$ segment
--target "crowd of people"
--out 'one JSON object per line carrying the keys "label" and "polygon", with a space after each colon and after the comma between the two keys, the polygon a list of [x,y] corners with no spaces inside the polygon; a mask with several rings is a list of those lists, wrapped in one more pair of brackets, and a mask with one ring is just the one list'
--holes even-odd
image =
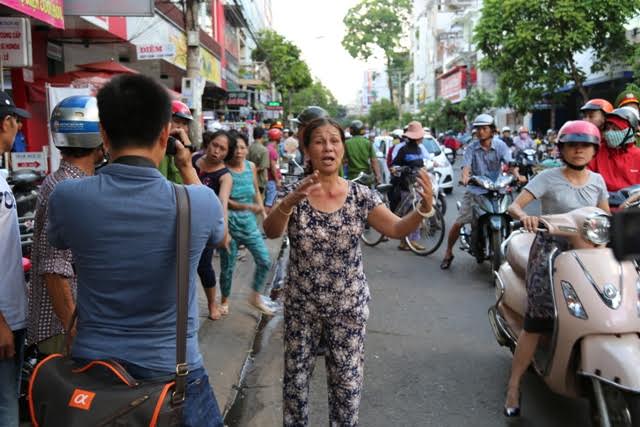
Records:
{"label": "crowd of people", "polygon": [[[369,297],[358,239],[367,223],[392,238],[401,238],[417,227],[423,216],[433,215],[431,184],[425,171],[418,176],[422,203],[402,218],[396,217],[370,188],[342,178],[343,164],[371,154],[360,149],[349,158],[344,131],[321,108],[311,107],[299,114],[297,139],[274,122],[269,129],[255,127],[252,137],[237,131],[204,132],[202,147],[194,153],[189,138],[190,111],[184,104],[173,100],[159,82],[139,74],[113,78],[95,96],[69,97],[54,108],[51,123],[52,135],[62,157],[59,168],[43,181],[37,204],[31,279],[27,286],[22,268],[20,240],[15,203],[7,182],[1,179],[3,201],[0,219],[5,239],[0,254],[3,271],[0,287],[0,425],[18,426],[18,393],[25,345],[35,346],[41,355],[63,353],[69,348],[72,361],[84,365],[93,360],[116,360],[134,379],[147,380],[179,374],[186,376],[186,397],[182,411],[183,426],[222,426],[222,418],[198,346],[199,318],[195,275],[199,275],[208,303],[208,319],[218,320],[230,312],[229,299],[239,245],[244,246],[254,257],[255,269],[248,303],[263,314],[272,315],[279,306],[263,294],[271,262],[265,241],[287,232],[291,241],[290,265],[283,301],[285,316],[285,379],[283,388],[285,425],[305,425],[308,417],[308,388],[316,350],[322,337],[326,346],[331,421],[340,425],[356,425],[363,378],[364,341]],[[174,182],[186,185],[190,208],[188,323],[186,343],[187,370],[176,367],[176,227],[177,209]],[[29,115],[15,106],[9,96],[1,92],[0,149],[8,153],[17,133],[19,119]],[[305,176],[296,187],[284,187],[280,173],[280,161],[304,162]],[[220,301],[212,262],[215,250],[220,255]]]}
{"label": "crowd of people", "polygon": [[[393,239],[408,236],[413,243],[420,222],[434,214],[432,184],[423,164],[433,157],[421,142],[430,133],[417,120],[392,133],[392,143],[380,148],[365,136],[365,125],[356,119],[346,131],[320,107],[308,107],[296,117],[296,135],[277,121],[253,128],[252,133],[220,129],[202,134],[202,145],[196,152],[188,136],[192,113],[184,103],[173,100],[157,81],[139,74],[115,77],[94,96],[69,97],[54,108],[51,124],[55,144],[61,153],[60,167],[42,182],[37,203],[32,253],[33,269],[28,287],[24,277],[15,200],[4,178],[0,178],[0,224],[4,238],[0,251],[0,377],[0,425],[18,425],[17,394],[25,345],[36,347],[41,354],[63,353],[72,343],[70,356],[78,363],[101,359],[117,360],[135,379],[161,378],[176,372],[176,245],[176,199],[172,183],[186,185],[190,202],[190,273],[187,343],[187,397],[183,411],[184,425],[222,426],[222,419],[198,346],[197,273],[207,299],[208,319],[219,321],[229,314],[231,290],[240,247],[251,253],[255,266],[248,303],[265,316],[284,308],[284,347],[283,418],[285,426],[308,425],[309,385],[319,347],[325,347],[329,393],[330,421],[336,425],[357,425],[363,381],[364,344],[368,311],[369,291],[363,269],[359,238],[368,226]],[[461,183],[467,187],[457,219],[451,227],[441,269],[450,270],[454,259],[453,250],[462,226],[472,221],[472,210],[482,189],[469,183],[472,175],[493,177],[510,172],[525,186],[508,211],[530,231],[536,231],[538,218],[525,213],[524,206],[540,199],[542,214],[563,213],[581,206],[596,206],[609,212],[608,193],[640,182],[640,149],[635,146],[640,102],[632,95],[623,97],[617,109],[603,99],[592,99],[581,108],[585,119],[565,123],[558,132],[548,131],[543,143],[533,140],[524,126],[512,139],[510,127],[497,130],[493,116],[481,113],[472,123],[473,138],[463,149]],[[519,416],[520,379],[530,362],[540,336],[549,331],[553,306],[547,278],[549,252],[567,246],[567,241],[538,234],[532,248],[527,276],[528,306],[525,327],[516,350],[504,408],[505,416]],[[287,234],[292,244],[282,302],[263,295],[272,262],[265,241]],[[420,203],[400,216],[393,212],[407,188],[391,176],[390,206],[385,205],[372,186],[385,180],[385,170],[396,167],[415,168]],[[527,182],[520,174],[513,154],[542,145],[545,155],[560,157],[563,167],[546,170]],[[0,91],[0,153],[10,152],[22,119],[30,117]],[[304,169],[296,185],[286,185],[280,170],[287,165]],[[453,134],[446,143],[453,151],[463,148]],[[369,187],[352,181],[363,173],[370,177]],[[212,266],[216,251],[220,258],[219,281]],[[66,129],[81,110],[82,123]]]}

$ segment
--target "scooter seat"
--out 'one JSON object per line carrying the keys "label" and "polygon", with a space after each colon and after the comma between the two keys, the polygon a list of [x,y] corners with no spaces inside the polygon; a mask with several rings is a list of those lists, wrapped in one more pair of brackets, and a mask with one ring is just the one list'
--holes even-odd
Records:
{"label": "scooter seat", "polygon": [[536,234],[532,233],[519,233],[512,237],[507,247],[506,256],[507,261],[517,275],[525,279],[530,250]]}

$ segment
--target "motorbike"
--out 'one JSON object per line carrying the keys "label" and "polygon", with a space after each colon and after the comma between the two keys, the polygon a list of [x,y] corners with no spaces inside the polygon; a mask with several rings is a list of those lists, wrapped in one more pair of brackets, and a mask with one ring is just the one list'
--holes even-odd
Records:
{"label": "motorbike", "polygon": [[538,163],[538,159],[536,150],[531,148],[519,151],[516,155],[515,161],[519,169],[519,174],[527,178],[527,183],[531,180],[535,174],[534,168]]}
{"label": "motorbike", "polygon": [[[469,184],[476,185],[486,190],[485,194],[477,196],[479,203],[473,207],[473,219],[471,224],[465,224],[461,230],[461,249],[468,252],[475,257],[479,264],[487,260],[491,260],[493,271],[498,271],[502,260],[500,249],[502,242],[508,237],[510,230],[510,217],[507,210],[512,201],[511,192],[511,185],[515,178],[511,175],[501,175],[495,180],[482,176],[474,176],[470,178]],[[456,205],[461,209],[461,202]]]}
{"label": "motorbike", "polygon": [[8,176],[7,181],[11,188],[16,202],[23,256],[29,257],[33,240],[34,224],[36,206],[39,186],[44,178],[43,174],[30,170],[21,170],[13,172]]}
{"label": "motorbike", "polygon": [[[566,214],[541,216],[539,232],[567,238],[571,248],[563,253],[556,248],[549,257],[551,288],[555,306],[554,315],[555,321],[552,333],[541,338],[532,366],[533,371],[543,380],[551,391],[572,398],[584,397],[591,401],[593,426],[640,426],[640,311],[638,303],[640,276],[636,265],[631,261],[616,261],[612,250],[606,247],[609,240],[610,216],[598,208],[588,207],[578,209]],[[529,253],[535,234],[518,229],[502,245],[506,260],[495,274],[496,302],[488,311],[489,321],[498,343],[514,351],[524,323],[526,296],[525,279]]]}

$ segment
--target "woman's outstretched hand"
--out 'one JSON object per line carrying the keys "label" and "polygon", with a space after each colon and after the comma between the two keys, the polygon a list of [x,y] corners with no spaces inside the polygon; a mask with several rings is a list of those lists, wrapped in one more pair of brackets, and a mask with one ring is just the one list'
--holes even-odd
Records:
{"label": "woman's outstretched hand", "polygon": [[290,193],[283,201],[287,206],[288,209],[296,205],[300,202],[305,199],[314,191],[320,188],[319,175],[319,171],[314,171],[314,173],[307,177],[302,180],[298,185],[295,190]]}
{"label": "woman's outstretched hand", "polygon": [[431,211],[433,207],[433,194],[432,183],[429,175],[426,170],[421,168],[418,172],[417,178],[417,182],[419,186],[416,191],[421,195],[422,201],[422,209],[425,213]]}

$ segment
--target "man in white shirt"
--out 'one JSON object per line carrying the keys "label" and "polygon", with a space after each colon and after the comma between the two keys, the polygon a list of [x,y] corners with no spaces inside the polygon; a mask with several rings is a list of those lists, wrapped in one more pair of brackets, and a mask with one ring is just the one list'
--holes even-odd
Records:
{"label": "man in white shirt", "polygon": [[[0,318],[0,427],[15,427],[19,426],[18,398],[27,322],[27,294],[22,265],[22,258],[16,201],[6,180],[0,174]],[[29,118],[30,114],[24,110],[17,108],[9,95],[5,92],[0,92],[0,156],[10,151],[18,131],[20,118]]]}

